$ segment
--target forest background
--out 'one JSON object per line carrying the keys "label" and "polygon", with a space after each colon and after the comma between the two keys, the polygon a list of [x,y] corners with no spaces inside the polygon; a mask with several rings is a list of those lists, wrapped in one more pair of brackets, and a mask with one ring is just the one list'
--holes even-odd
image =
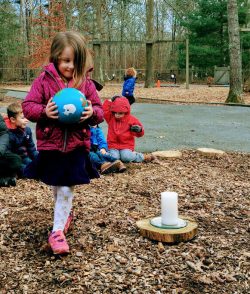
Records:
{"label": "forest background", "polygon": [[[178,81],[185,81],[186,68],[186,48],[185,40],[189,38],[189,64],[191,71],[191,82],[202,83],[207,82],[208,77],[213,77],[215,67],[229,67],[227,0],[186,0],[182,1],[162,0],[153,1],[131,0],[84,0],[80,1],[74,0],[49,1],[45,0],[0,0],[0,82],[23,82],[30,83],[40,71],[43,64],[47,62],[48,53],[51,40],[58,31],[69,30],[77,30],[85,35],[96,58],[101,65],[101,71],[97,73],[99,80],[103,83],[112,79],[121,81],[123,77],[125,68],[132,66],[138,70],[138,81],[145,81],[147,51],[145,44],[149,41],[149,37],[154,40],[152,69],[155,80],[160,75],[168,80],[172,71],[177,75]],[[242,62],[243,82],[248,81],[250,74],[250,32],[242,31],[240,35]],[[238,0],[238,14],[240,27],[244,29],[250,25],[250,0]],[[153,3],[153,27],[149,33],[147,26],[147,6],[149,2]],[[98,52],[94,49],[95,44],[102,44]]]}
{"label": "forest background", "polygon": [[[47,238],[52,225],[53,198],[50,188],[41,182],[18,179],[16,187],[4,187],[0,189],[0,293],[177,293],[214,294],[249,293],[249,230],[250,154],[228,152],[223,156],[207,157],[194,150],[184,150],[182,158],[162,159],[157,162],[148,164],[142,163],[128,165],[126,173],[116,173],[99,177],[84,188],[76,186],[74,204],[76,217],[73,230],[67,237],[72,248],[69,256],[56,258],[48,251]],[[193,82],[205,83],[214,72],[214,66],[222,67],[229,66],[229,50],[227,4],[233,0],[189,0],[154,0],[141,1],[109,0],[64,0],[60,1],[28,0],[12,1],[0,0],[0,82],[5,83],[30,83],[38,73],[47,56],[51,39],[57,31],[68,29],[80,31],[87,37],[91,50],[103,40],[100,54],[93,57],[101,57],[103,79],[107,82],[115,73],[115,79],[121,81],[126,67],[133,66],[139,71],[138,82],[144,82],[146,66],[147,28],[147,3],[154,3],[154,15],[151,33],[154,40],[152,69],[154,74],[176,72],[178,82],[185,80],[185,39],[189,38],[190,67],[194,69]],[[194,240],[170,246],[144,238],[139,234],[136,221],[160,214],[160,193],[166,189],[176,191],[179,196],[179,212],[196,220],[199,226],[198,233]],[[204,102],[204,96],[211,102],[211,91],[217,89],[229,90],[225,87],[206,87],[206,94],[202,96],[200,84],[195,94],[180,87],[149,89],[161,98],[166,91],[174,99],[173,90],[181,90],[186,100],[197,97]],[[249,73],[250,33],[242,30],[240,35],[244,81]],[[250,0],[237,2],[240,28],[250,28],[249,14]],[[175,134],[170,127],[168,133],[162,138],[157,131],[154,135],[162,140],[170,141]],[[241,136],[241,126],[232,114],[230,130],[235,127]],[[248,112],[250,107],[229,107],[234,110]],[[197,135],[193,128],[183,136],[183,141],[192,134]],[[223,107],[225,114],[220,116],[223,121],[229,108]],[[10,102],[5,98],[3,102],[5,107]],[[207,125],[214,124],[211,117]],[[179,111],[176,117],[182,116],[183,112]],[[137,85],[136,91],[143,89]],[[215,125],[218,130],[222,125]]]}

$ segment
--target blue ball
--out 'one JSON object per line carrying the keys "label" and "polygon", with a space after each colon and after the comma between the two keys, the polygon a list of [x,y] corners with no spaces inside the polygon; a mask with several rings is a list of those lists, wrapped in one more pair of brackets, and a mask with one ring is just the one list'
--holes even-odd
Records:
{"label": "blue ball", "polygon": [[73,124],[79,122],[81,116],[83,111],[84,111],[87,104],[86,98],[84,94],[78,90],[74,88],[66,88],[56,93],[52,100],[57,106],[59,121],[65,124]]}

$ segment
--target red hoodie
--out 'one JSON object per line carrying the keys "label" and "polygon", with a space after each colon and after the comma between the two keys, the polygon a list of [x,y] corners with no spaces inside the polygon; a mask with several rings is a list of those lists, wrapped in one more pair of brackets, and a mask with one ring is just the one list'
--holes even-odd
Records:
{"label": "red hoodie", "polygon": [[[142,137],[144,134],[144,130],[143,126],[139,120],[135,117],[130,114],[130,105],[127,99],[128,98],[120,97],[116,98],[114,102],[108,101],[110,100],[105,100],[103,106],[104,113],[104,117],[108,125],[108,130],[107,141],[109,149],[119,149],[117,150],[128,149],[134,151],[135,147],[135,137]],[[131,125],[138,125],[142,127],[142,131],[138,133],[132,132],[130,130]],[[117,120],[112,112],[124,112],[125,116]]]}

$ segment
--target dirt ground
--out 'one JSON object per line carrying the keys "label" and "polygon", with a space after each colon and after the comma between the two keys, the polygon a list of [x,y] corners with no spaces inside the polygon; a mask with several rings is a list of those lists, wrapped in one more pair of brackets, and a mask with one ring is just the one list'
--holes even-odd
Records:
{"label": "dirt ground", "polygon": [[[135,87],[135,97],[139,99],[142,102],[146,100],[147,102],[160,101],[165,102],[192,103],[223,103],[226,101],[229,90],[229,87],[209,87],[206,85],[190,85],[190,89],[186,89],[184,84],[177,87],[171,87],[166,85],[160,88],[143,88],[142,85],[140,87],[139,85]],[[106,98],[113,97],[114,93],[121,94],[121,86],[117,85],[110,86],[104,87],[100,93],[101,97]],[[250,92],[243,94],[245,104],[250,104]]]}
{"label": "dirt ground", "polygon": [[[54,257],[47,245],[47,238],[52,225],[53,205],[52,193],[49,187],[40,182],[22,179],[18,179],[16,187],[0,188],[0,293],[136,293],[141,294],[182,293],[206,293],[245,294],[250,292],[249,277],[250,255],[249,245],[250,165],[250,154],[242,153],[228,153],[224,156],[206,157],[194,150],[185,150],[181,158],[161,159],[154,163],[128,164],[126,173],[106,175],[92,181],[90,185],[75,187],[74,211],[76,216],[73,229],[68,235],[68,240],[71,250],[69,255]],[[170,245],[141,237],[135,221],[146,218],[160,215],[160,193],[167,190],[176,191],[179,196],[179,214],[191,217],[198,223],[198,232],[196,237],[188,242]],[[111,88],[102,92],[102,97],[114,95],[120,89]],[[217,91],[227,89],[216,89],[217,94],[212,95],[203,93],[204,97],[210,96],[217,101],[220,96]],[[173,91],[168,89],[155,89],[154,92]],[[3,103],[8,104],[11,100],[5,99]]]}
{"label": "dirt ground", "polygon": [[[143,88],[143,84],[136,84],[135,91],[135,97],[141,102],[148,102],[157,103],[157,101],[179,103],[223,103],[226,101],[229,90],[229,87],[209,87],[206,85],[190,85],[190,89],[186,89],[183,84],[178,87],[174,87],[166,86],[159,88]],[[117,94],[121,94],[122,88],[122,84],[106,84],[103,89],[99,93],[101,98],[104,99],[110,98]],[[16,89],[28,91],[30,88],[30,86],[18,85],[0,85],[0,88]],[[248,92],[243,94],[243,98],[245,103],[250,105],[250,92]],[[2,102],[0,100],[0,107]]]}

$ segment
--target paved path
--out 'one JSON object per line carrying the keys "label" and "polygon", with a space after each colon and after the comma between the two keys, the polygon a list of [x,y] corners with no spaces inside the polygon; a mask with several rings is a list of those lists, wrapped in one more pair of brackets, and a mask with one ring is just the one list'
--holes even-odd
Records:
{"label": "paved path", "polygon": [[[227,151],[233,151],[250,152],[250,107],[215,106],[201,105],[183,105],[161,104],[144,104],[137,103],[132,106],[132,112],[143,124],[145,128],[145,133],[144,137],[136,139],[136,150],[144,152],[149,152],[158,150],[181,149],[195,149],[201,147],[205,147],[219,149]],[[107,127],[105,121],[102,125],[105,134],[107,131]],[[0,108],[0,111],[7,111],[4,109]],[[34,129],[34,124],[31,124],[33,131]]]}
{"label": "paved path", "polygon": [[139,104],[135,104],[133,108],[133,113],[143,122],[145,129],[145,137],[137,139],[137,146],[139,150],[148,151],[157,150],[180,149],[195,149],[201,147],[220,149],[227,151],[235,151],[250,152],[250,107],[217,106],[197,105],[179,105]]}

